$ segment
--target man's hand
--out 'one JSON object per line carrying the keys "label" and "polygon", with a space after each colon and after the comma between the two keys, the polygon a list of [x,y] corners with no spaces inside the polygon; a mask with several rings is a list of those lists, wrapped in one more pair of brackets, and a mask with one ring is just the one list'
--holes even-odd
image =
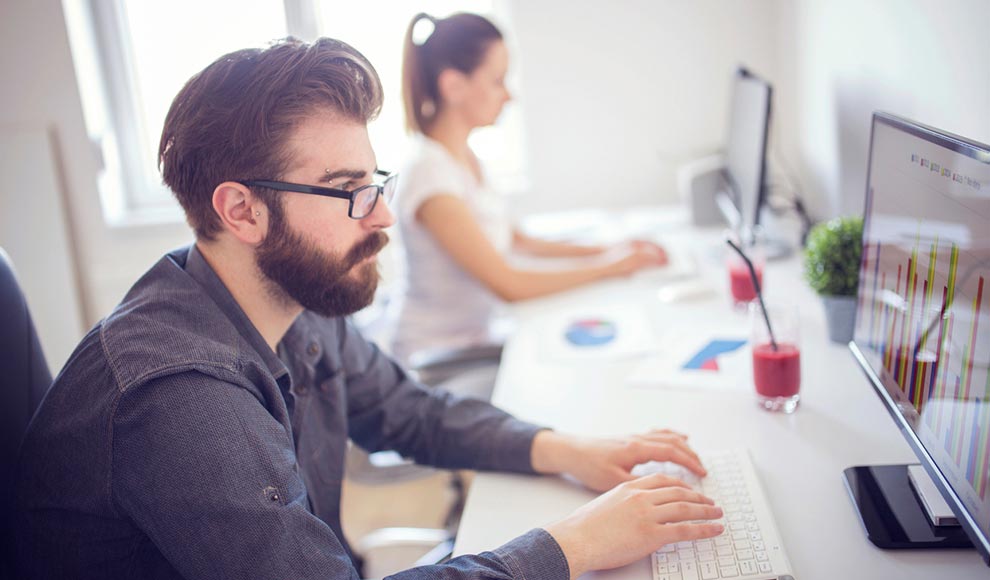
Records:
{"label": "man's hand", "polygon": [[668,430],[654,430],[645,434],[619,439],[588,439],[565,435],[550,431],[541,431],[534,439],[531,459],[534,470],[547,474],[569,474],[591,489],[597,491],[606,491],[622,483],[634,480],[631,470],[635,465],[649,461],[670,461],[681,465],[700,476],[704,476],[706,472],[695,453],[688,446],[684,435]]}
{"label": "man's hand", "polygon": [[545,528],[558,543],[567,560],[572,580],[588,571],[607,569],[625,565],[640,559],[667,544],[717,536],[724,531],[723,525],[714,523],[691,523],[691,521],[717,519],[723,515],[721,508],[714,506],[711,499],[690,489],[682,482],[661,474],[654,474],[623,483],[580,508],[566,518]]}

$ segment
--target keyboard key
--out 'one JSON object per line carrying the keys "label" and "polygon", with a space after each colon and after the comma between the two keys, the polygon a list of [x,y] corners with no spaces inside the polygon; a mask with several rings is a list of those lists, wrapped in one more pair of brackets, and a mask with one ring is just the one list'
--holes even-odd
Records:
{"label": "keyboard key", "polygon": [[757,531],[755,532],[750,532],[749,537],[750,540],[754,542],[761,541],[762,539],[762,535]]}
{"label": "keyboard key", "polygon": [[742,540],[734,542],[734,549],[737,551],[745,549],[749,549],[752,547],[749,540]]}
{"label": "keyboard key", "polygon": [[693,550],[689,549],[685,550],[679,550],[677,554],[680,561],[691,561],[695,560],[695,554]]}
{"label": "keyboard key", "polygon": [[714,541],[716,546],[731,546],[732,542],[731,538],[730,538],[723,534],[724,535],[717,536]]}
{"label": "keyboard key", "polygon": [[727,578],[734,577],[739,575],[738,570],[735,566],[730,567],[720,567],[719,570],[720,576],[723,578]]}
{"label": "keyboard key", "polygon": [[677,563],[672,563],[668,564],[668,572],[671,573],[679,573],[680,571],[680,565]]}
{"label": "keyboard key", "polygon": [[699,553],[699,560],[702,562],[708,562],[715,561],[716,557],[715,552],[711,551],[705,551]]}
{"label": "keyboard key", "polygon": [[753,542],[752,546],[754,550],[764,550],[765,546],[763,542],[761,541],[757,541]]}
{"label": "keyboard key", "polygon": [[[731,538],[734,540],[740,540],[745,539],[752,536],[748,534],[744,531],[736,531],[731,533]],[[753,532],[753,534],[758,534],[758,532]],[[760,539],[762,538],[754,538],[754,540]]]}
{"label": "keyboard key", "polygon": [[701,578],[704,580],[713,580],[719,578],[718,569],[714,562],[702,562],[700,566]]}
{"label": "keyboard key", "polygon": [[769,560],[768,555],[766,552],[762,551],[755,551],[755,556],[758,561],[767,561]]}
{"label": "keyboard key", "polygon": [[658,575],[663,575],[668,573],[669,571],[669,565],[664,563],[658,563],[656,569]]}
{"label": "keyboard key", "polygon": [[759,572],[766,573],[770,572],[772,568],[769,562],[764,561],[758,563]]}
{"label": "keyboard key", "polygon": [[751,574],[755,574],[758,572],[758,568],[756,562],[752,560],[741,560],[739,565],[741,574],[746,575]]}
{"label": "keyboard key", "polygon": [[754,559],[754,555],[753,550],[749,549],[745,549],[737,552],[736,556],[738,560],[750,560]]}
{"label": "keyboard key", "polygon": [[717,562],[720,567],[729,567],[735,565],[735,559],[731,557],[719,557]]}
{"label": "keyboard key", "polygon": [[717,546],[716,552],[718,556],[732,556],[733,552],[731,546]]}
{"label": "keyboard key", "polygon": [[710,540],[700,540],[695,542],[695,549],[700,552],[707,551],[711,551],[715,549],[714,543]]}
{"label": "keyboard key", "polygon": [[657,552],[655,556],[657,563],[666,563],[667,561],[667,554]]}
{"label": "keyboard key", "polygon": [[681,575],[683,580],[699,580],[699,574],[697,565],[693,562],[684,562],[681,567]]}

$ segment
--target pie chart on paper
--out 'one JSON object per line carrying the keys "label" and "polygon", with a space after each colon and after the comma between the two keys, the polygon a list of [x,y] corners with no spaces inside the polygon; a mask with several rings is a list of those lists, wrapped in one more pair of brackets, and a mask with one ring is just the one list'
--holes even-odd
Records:
{"label": "pie chart on paper", "polygon": [[593,318],[595,319],[582,319],[573,322],[566,327],[565,336],[566,340],[572,345],[580,347],[591,347],[604,345],[613,341],[616,336],[616,325],[611,321],[603,319]]}

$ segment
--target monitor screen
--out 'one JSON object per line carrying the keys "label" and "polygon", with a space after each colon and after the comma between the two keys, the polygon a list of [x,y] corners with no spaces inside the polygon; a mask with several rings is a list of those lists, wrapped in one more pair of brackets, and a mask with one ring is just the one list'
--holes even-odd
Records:
{"label": "monitor screen", "polygon": [[735,75],[730,110],[729,131],[726,145],[724,177],[728,188],[728,194],[738,215],[730,217],[728,221],[748,235],[759,222],[759,215],[764,193],[766,157],[772,91],[769,83],[741,67]]}
{"label": "monitor screen", "polygon": [[990,147],[878,112],[873,118],[866,198],[863,246],[853,352],[937,487],[984,558],[990,562],[990,343]]}

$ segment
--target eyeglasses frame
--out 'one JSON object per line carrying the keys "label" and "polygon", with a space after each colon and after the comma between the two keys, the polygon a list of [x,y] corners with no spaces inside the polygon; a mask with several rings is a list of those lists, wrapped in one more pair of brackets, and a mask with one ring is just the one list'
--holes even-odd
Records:
{"label": "eyeglasses frame", "polygon": [[[358,220],[363,219],[372,213],[377,205],[379,197],[384,197],[386,185],[397,178],[398,174],[376,169],[373,174],[384,178],[381,184],[368,184],[349,191],[333,188],[270,180],[247,180],[239,183],[248,187],[261,187],[281,191],[285,191],[349,200],[348,217]],[[367,214],[358,217],[354,216],[354,201],[359,194],[370,188],[377,188],[377,194]],[[385,203],[389,203],[391,199],[387,199]]]}

